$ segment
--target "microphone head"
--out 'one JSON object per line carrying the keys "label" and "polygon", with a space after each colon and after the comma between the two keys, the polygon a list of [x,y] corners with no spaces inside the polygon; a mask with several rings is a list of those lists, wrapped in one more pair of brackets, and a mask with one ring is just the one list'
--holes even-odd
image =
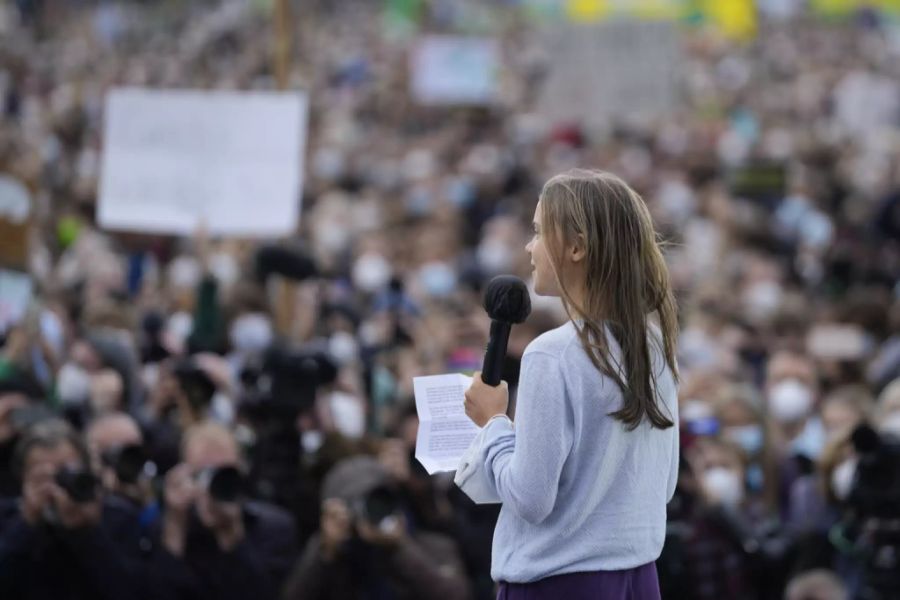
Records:
{"label": "microphone head", "polygon": [[484,299],[484,308],[492,320],[514,324],[522,323],[529,315],[531,311],[530,296],[526,285],[520,278],[510,275],[500,275],[491,280],[486,289]]}

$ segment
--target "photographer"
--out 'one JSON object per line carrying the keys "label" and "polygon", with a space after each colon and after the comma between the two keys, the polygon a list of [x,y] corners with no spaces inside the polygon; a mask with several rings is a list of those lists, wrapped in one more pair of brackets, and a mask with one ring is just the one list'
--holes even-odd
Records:
{"label": "photographer", "polygon": [[142,556],[138,537],[130,526],[135,517],[122,508],[105,503],[98,494],[98,481],[90,471],[87,451],[75,432],[63,421],[51,420],[34,425],[22,438],[17,447],[15,465],[22,478],[22,496],[18,505],[9,509],[0,518],[0,597],[20,600],[59,599],[110,599],[162,597],[153,595],[155,590],[140,560]]}
{"label": "photographer", "polygon": [[15,497],[19,491],[19,482],[11,468],[16,445],[21,436],[21,432],[34,421],[47,413],[47,409],[36,401],[43,393],[39,386],[30,378],[21,374],[11,365],[0,359],[0,500]]}
{"label": "photographer", "polygon": [[226,388],[228,384],[219,367],[221,361],[210,355],[195,355],[185,358],[168,360],[160,366],[158,382],[151,390],[147,403],[140,416],[141,425],[146,437],[145,443],[148,456],[159,468],[160,472],[166,472],[178,462],[182,431],[213,416],[215,411],[214,400],[217,390]]}
{"label": "photographer", "polygon": [[286,586],[284,596],[286,600],[326,599],[331,600],[355,599],[364,596],[418,599],[437,598],[448,600],[467,597],[467,587],[462,564],[454,543],[444,536],[420,531],[411,531],[402,506],[393,490],[391,479],[374,458],[361,456],[344,460],[333,468],[323,483],[321,529],[308,543]]}
{"label": "photographer", "polygon": [[135,420],[125,413],[109,413],[98,418],[90,423],[86,432],[86,438],[95,471],[99,474],[102,485],[105,491],[130,503],[140,510],[151,505],[153,498],[152,471],[148,473],[147,467],[154,467],[146,459],[142,433]]}
{"label": "photographer", "polygon": [[194,426],[186,432],[182,447],[183,462],[168,472],[165,481],[165,498],[162,522],[162,543],[167,555],[163,564],[164,575],[178,590],[178,598],[221,600],[251,598],[273,598],[296,553],[294,523],[284,511],[269,504],[247,500],[243,496],[243,478],[238,446],[232,434],[222,426],[208,422]]}

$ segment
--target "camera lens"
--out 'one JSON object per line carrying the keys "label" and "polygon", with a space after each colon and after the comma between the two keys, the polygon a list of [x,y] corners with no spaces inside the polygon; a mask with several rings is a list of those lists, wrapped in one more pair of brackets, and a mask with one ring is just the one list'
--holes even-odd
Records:
{"label": "camera lens", "polygon": [[243,488],[243,477],[237,468],[229,466],[210,470],[208,482],[208,490],[211,497],[215,500],[221,502],[236,502],[242,494]]}
{"label": "camera lens", "polygon": [[142,447],[139,445],[127,445],[118,450],[112,463],[114,469],[117,477],[121,482],[130,484],[136,482],[143,470],[146,461]]}
{"label": "camera lens", "polygon": [[93,474],[86,470],[82,469],[76,469],[64,468],[57,472],[55,479],[56,483],[65,491],[74,502],[83,503],[94,501],[96,497],[96,491],[99,481]]}
{"label": "camera lens", "polygon": [[393,491],[386,487],[380,487],[371,491],[366,497],[364,503],[365,519],[374,525],[379,525],[384,520],[395,515],[400,512],[400,504],[399,499]]}

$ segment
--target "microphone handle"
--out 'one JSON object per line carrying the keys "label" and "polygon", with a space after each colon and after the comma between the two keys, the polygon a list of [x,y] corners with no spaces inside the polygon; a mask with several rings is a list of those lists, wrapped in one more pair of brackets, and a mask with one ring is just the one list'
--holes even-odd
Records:
{"label": "microphone handle", "polygon": [[506,355],[511,327],[510,323],[492,320],[489,339],[484,357],[482,373],[482,379],[484,383],[495,387],[500,384],[502,377],[503,362]]}

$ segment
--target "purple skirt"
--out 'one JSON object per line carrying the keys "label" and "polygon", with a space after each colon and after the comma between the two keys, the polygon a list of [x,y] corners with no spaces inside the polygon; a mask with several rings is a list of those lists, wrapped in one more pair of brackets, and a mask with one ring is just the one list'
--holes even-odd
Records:
{"label": "purple skirt", "polygon": [[655,561],[635,568],[617,571],[605,571],[574,573],[555,576],[524,584],[500,582],[498,600],[661,600]]}

